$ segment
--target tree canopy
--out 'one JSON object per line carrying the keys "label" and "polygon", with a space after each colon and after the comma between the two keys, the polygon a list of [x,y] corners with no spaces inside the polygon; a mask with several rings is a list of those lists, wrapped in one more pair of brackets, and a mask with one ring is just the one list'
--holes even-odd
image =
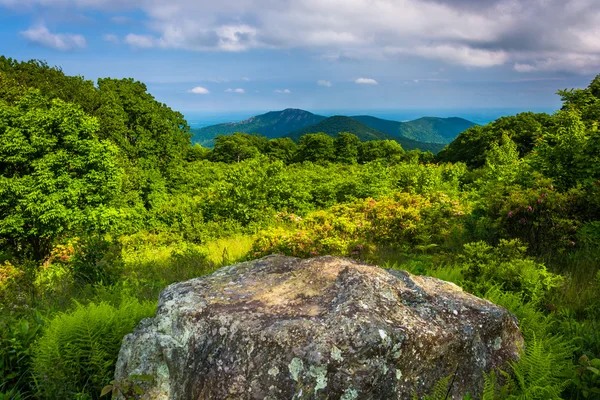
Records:
{"label": "tree canopy", "polygon": [[48,100],[36,90],[31,90],[12,105],[0,104],[0,236],[16,251],[30,253],[38,260],[49,254],[52,241],[59,235],[84,222],[91,224],[99,217],[104,225],[102,211],[120,190],[121,172],[116,160],[118,150],[115,145],[96,136],[98,129],[98,119],[86,115],[80,107],[58,99]]}

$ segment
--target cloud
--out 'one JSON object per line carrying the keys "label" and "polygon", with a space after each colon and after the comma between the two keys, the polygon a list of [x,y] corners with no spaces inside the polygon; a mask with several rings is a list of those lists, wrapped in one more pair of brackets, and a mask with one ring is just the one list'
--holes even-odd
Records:
{"label": "cloud", "polygon": [[188,91],[190,93],[197,94],[201,94],[206,95],[204,94],[209,94],[210,92],[209,90],[203,87],[198,86],[193,88]]}
{"label": "cloud", "polygon": [[380,84],[374,79],[370,78],[359,78],[355,80],[356,85],[357,84],[372,85],[376,85]]}
{"label": "cloud", "polygon": [[224,51],[237,52],[255,49],[307,49],[326,59],[333,61],[387,59],[414,57],[432,60],[442,64],[451,64],[473,68],[487,68],[503,65],[515,68],[519,72],[556,71],[585,72],[600,68],[600,1],[590,0],[305,0],[275,2],[271,0],[221,0],[217,2],[186,0],[170,0],[166,2],[150,0],[0,0],[0,6],[29,9],[41,6],[45,9],[72,7],[82,11],[95,10],[116,13],[132,12],[142,16],[140,27],[147,27],[145,31],[131,31],[126,42],[135,47],[189,50],[194,51]]}
{"label": "cloud", "polygon": [[536,70],[536,66],[535,68],[534,66],[529,64],[525,64],[515,63],[514,68],[516,71],[521,72],[531,72]]}
{"label": "cloud", "polygon": [[496,50],[478,49],[463,45],[440,45],[436,46],[423,46],[412,48],[386,48],[387,54],[411,54],[420,56],[424,58],[444,61],[448,63],[461,65],[471,67],[490,67],[504,64],[509,58],[508,53],[502,50]]}
{"label": "cloud", "polygon": [[147,49],[148,48],[157,47],[158,43],[156,39],[149,35],[129,34],[125,36],[124,42],[129,45],[136,48],[143,48]]}
{"label": "cloud", "polygon": [[551,72],[555,71],[562,72],[573,72],[573,71],[590,74],[597,74],[600,67],[600,53],[592,54],[583,54],[571,52],[565,53],[546,53],[540,54],[532,60],[524,63],[515,63],[513,67],[515,71],[523,73],[546,72]]}
{"label": "cloud", "polygon": [[103,40],[110,43],[115,44],[119,44],[120,42],[120,41],[117,35],[111,34],[107,34],[103,35]]}
{"label": "cloud", "polygon": [[241,80],[247,82],[251,81],[250,80],[250,78],[246,77],[242,77]]}
{"label": "cloud", "polygon": [[333,85],[330,81],[324,80],[320,80],[316,83],[320,86],[328,87],[332,87]]}
{"label": "cloud", "polygon": [[229,88],[224,91],[230,93],[235,93],[244,94],[245,92],[245,90],[241,88],[231,89],[233,88]]}
{"label": "cloud", "polygon": [[61,51],[67,51],[85,48],[87,44],[85,37],[78,34],[56,34],[49,31],[46,26],[42,24],[21,32],[21,35],[30,42],[33,43]]}
{"label": "cloud", "polygon": [[278,93],[286,94],[290,94],[292,93],[291,90],[287,89],[277,89],[273,92]]}

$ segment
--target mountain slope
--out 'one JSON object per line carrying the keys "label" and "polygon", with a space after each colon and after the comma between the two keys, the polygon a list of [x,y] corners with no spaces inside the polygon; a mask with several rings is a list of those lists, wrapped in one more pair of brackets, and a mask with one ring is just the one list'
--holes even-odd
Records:
{"label": "mountain slope", "polygon": [[326,119],[316,124],[304,128],[286,135],[296,141],[304,134],[322,132],[334,137],[340,132],[349,132],[358,136],[361,141],[378,140],[392,139],[397,141],[406,150],[411,150],[418,149],[422,151],[430,151],[435,154],[441,150],[446,145],[437,143],[427,143],[388,134],[375,129],[351,117],[339,116],[335,116]]}
{"label": "mountain slope", "polygon": [[391,139],[390,135],[379,131],[368,126],[350,117],[342,116],[332,116],[317,123],[292,132],[286,135],[296,141],[304,134],[322,132],[335,137],[340,132],[347,132],[355,134],[362,141]]}
{"label": "mountain slope", "polygon": [[422,142],[441,143],[446,144],[451,142],[458,134],[475,125],[473,122],[460,118],[453,117],[449,118],[425,117],[416,120],[405,122],[392,121],[364,115],[351,117],[370,127],[385,133],[394,137],[402,137]]}
{"label": "mountain slope", "polygon": [[269,138],[276,138],[281,137],[291,132],[319,122],[327,117],[313,114],[307,111],[296,109],[286,109],[281,111],[273,111],[261,115],[255,116],[243,121],[219,124],[192,130],[193,136],[192,141],[211,147],[215,137],[218,135],[223,135],[232,134],[236,132],[261,134]]}

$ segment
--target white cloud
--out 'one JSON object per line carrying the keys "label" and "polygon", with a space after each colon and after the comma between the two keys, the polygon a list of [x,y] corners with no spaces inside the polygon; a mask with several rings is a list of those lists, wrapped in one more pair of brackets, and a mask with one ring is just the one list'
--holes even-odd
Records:
{"label": "white cloud", "polygon": [[246,77],[242,77],[242,81],[249,82],[250,80],[250,78]]}
{"label": "white cloud", "polygon": [[158,46],[158,41],[151,36],[150,35],[146,35],[128,34],[124,40],[125,43],[133,47],[140,48],[150,48]]}
{"label": "white cloud", "polygon": [[104,41],[114,44],[119,44],[120,42],[120,41],[117,35],[111,34],[104,34],[103,37]]}
{"label": "white cloud", "polygon": [[229,88],[224,91],[230,93],[235,93],[244,94],[245,92],[246,91],[242,88],[237,88],[235,89]]}
{"label": "white cloud", "polygon": [[198,94],[209,94],[210,92],[209,90],[203,87],[198,86],[193,88],[188,91],[189,93]]}
{"label": "white cloud", "polygon": [[[47,10],[71,7],[84,11],[97,10],[114,13],[113,23],[133,22],[123,16],[130,12],[138,13],[144,17],[136,26],[147,27],[150,31],[131,31],[124,41],[134,47],[200,51],[244,51],[258,48],[269,49],[308,49],[334,62],[345,62],[349,60],[418,57],[461,66],[487,68],[506,64],[521,72],[550,71],[589,71],[599,67],[597,57],[600,53],[600,1],[592,0],[302,0],[275,2],[271,0],[222,0],[215,2],[192,0],[171,0],[164,2],[153,0],[8,0],[0,0],[0,5],[27,10],[40,6]],[[81,35],[64,35],[58,39],[33,31],[31,40],[59,49],[82,47]]]}
{"label": "white cloud", "polygon": [[21,35],[29,41],[40,45],[62,51],[66,51],[85,48],[87,44],[85,37],[78,34],[56,34],[49,31],[46,26],[42,24],[21,32]]}
{"label": "white cloud", "polygon": [[515,63],[514,68],[516,71],[521,72],[531,72],[536,70],[536,68],[532,65],[529,64],[525,64]]}
{"label": "white cloud", "polygon": [[316,83],[320,86],[328,87],[332,87],[333,85],[330,81],[324,80],[320,80]]}
{"label": "white cloud", "polygon": [[440,45],[436,46],[421,46],[413,48],[388,48],[387,52],[391,54],[395,53],[412,54],[420,56],[425,58],[441,60],[449,63],[462,65],[472,67],[490,67],[504,64],[509,58],[508,53],[502,50],[488,50],[472,48],[465,45]]}
{"label": "white cloud", "polygon": [[356,85],[357,84],[373,85],[377,85],[379,84],[375,79],[369,78],[359,78],[355,80]]}
{"label": "white cloud", "polygon": [[287,89],[282,89],[284,90],[278,89],[277,89],[273,92],[278,93],[286,94],[290,94],[292,93],[291,90]]}

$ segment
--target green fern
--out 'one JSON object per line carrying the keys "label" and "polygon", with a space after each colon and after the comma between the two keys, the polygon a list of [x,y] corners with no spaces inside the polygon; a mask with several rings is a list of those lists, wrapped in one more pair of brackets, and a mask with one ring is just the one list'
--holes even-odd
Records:
{"label": "green fern", "polygon": [[[448,375],[450,376],[444,378],[437,382],[435,386],[434,386],[429,394],[422,397],[421,400],[447,400],[451,397],[449,393],[453,375]],[[413,400],[419,400],[419,397],[417,395],[413,395]]]}
{"label": "green fern", "polygon": [[48,323],[48,327],[34,348],[33,370],[39,386],[39,395],[43,398],[72,398],[77,394],[84,393],[96,398],[105,384],[111,379],[123,336],[132,331],[142,318],[150,316],[155,312],[155,304],[149,302],[141,303],[134,299],[124,299],[118,308],[106,303],[82,305],[78,303],[72,312],[58,314]]}
{"label": "green fern", "polygon": [[518,400],[542,400],[561,399],[561,394],[571,382],[564,378],[565,372],[570,366],[571,348],[565,344],[561,337],[556,336],[545,340],[532,339],[527,345],[526,351],[518,361],[510,364],[516,388],[516,393],[508,398]]}
{"label": "green fern", "polygon": [[525,301],[521,295],[502,291],[498,287],[493,287],[486,293],[485,297],[493,302],[506,308],[518,317],[526,343],[526,350],[521,356],[519,360],[510,364],[511,369],[510,374],[503,373],[506,382],[502,387],[496,375],[487,375],[484,390],[484,400],[498,400],[509,399],[514,400],[561,399],[561,394],[569,384],[569,380],[565,379],[566,371],[570,368],[573,349],[572,345],[561,336],[555,334],[557,323],[556,319],[543,313],[532,304]]}

